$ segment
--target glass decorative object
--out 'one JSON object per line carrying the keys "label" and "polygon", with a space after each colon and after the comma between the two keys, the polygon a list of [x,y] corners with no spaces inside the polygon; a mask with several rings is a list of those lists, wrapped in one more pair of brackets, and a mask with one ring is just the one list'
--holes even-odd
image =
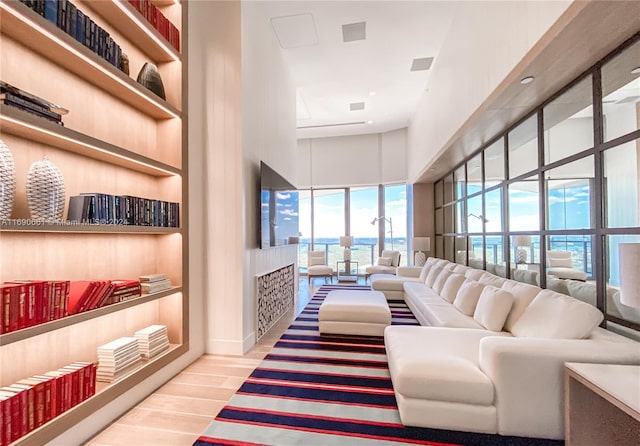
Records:
{"label": "glass decorative object", "polygon": [[12,209],[15,195],[15,188],[16,184],[15,179],[15,164],[11,153],[7,145],[0,139],[0,219],[4,220],[11,218]]}
{"label": "glass decorative object", "polygon": [[60,170],[45,156],[44,160],[34,162],[28,171],[26,187],[27,191],[27,199],[31,219],[57,220],[61,220],[63,216],[65,201],[65,194],[64,179]]}

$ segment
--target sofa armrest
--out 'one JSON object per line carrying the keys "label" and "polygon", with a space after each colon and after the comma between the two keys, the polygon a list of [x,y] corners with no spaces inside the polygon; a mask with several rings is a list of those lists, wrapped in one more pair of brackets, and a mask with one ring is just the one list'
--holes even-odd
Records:
{"label": "sofa armrest", "polygon": [[573,340],[502,337],[487,337],[480,341],[479,363],[482,370],[494,383],[499,429],[499,434],[560,439],[564,437],[564,362],[578,362],[640,364],[640,343],[616,342],[588,339]]}
{"label": "sofa armrest", "polygon": [[396,270],[396,275],[398,276],[411,277],[418,278],[422,269],[422,267],[397,267]]}

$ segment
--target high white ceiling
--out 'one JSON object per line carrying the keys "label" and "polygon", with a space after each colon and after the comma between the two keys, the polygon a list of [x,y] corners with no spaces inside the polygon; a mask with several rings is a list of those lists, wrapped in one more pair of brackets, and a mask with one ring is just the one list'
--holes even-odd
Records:
{"label": "high white ceiling", "polygon": [[[406,126],[422,94],[429,85],[429,71],[409,71],[414,58],[434,57],[433,64],[437,64],[438,52],[453,16],[455,2],[416,1],[295,1],[291,2],[266,2],[262,5],[282,46],[285,59],[289,65],[297,87],[297,114],[298,138],[362,134],[388,131]],[[342,25],[366,22],[366,40],[343,42]],[[350,111],[350,103],[365,102],[364,110]],[[364,124],[338,125],[356,122]]]}

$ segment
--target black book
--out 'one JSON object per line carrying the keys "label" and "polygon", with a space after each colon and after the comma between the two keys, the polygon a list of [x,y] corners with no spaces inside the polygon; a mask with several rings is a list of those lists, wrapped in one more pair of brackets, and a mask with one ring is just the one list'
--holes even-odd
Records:
{"label": "black book", "polygon": [[45,115],[26,107],[23,107],[22,105],[8,101],[4,100],[3,103],[8,106],[16,108],[28,113],[42,118],[62,126],[64,125],[62,122],[51,118],[50,117]]}
{"label": "black book", "polygon": [[44,17],[48,20],[57,25],[58,4],[57,4],[56,0],[45,0],[44,8]]}
{"label": "black book", "polygon": [[76,33],[75,37],[78,42],[84,44],[85,32],[85,17],[83,12],[79,9],[77,9],[76,14]]}
{"label": "black book", "polygon": [[93,196],[84,196],[73,196],[69,198],[69,207],[68,211],[67,220],[73,221],[77,221],[83,223],[89,222],[91,209],[92,200]]}
{"label": "black book", "polygon": [[7,92],[5,93],[0,93],[0,99],[6,104],[13,105],[17,105],[23,108],[36,112],[56,121],[61,121],[61,115],[52,111],[47,107],[41,105],[37,103],[30,101],[22,96]]}
{"label": "black book", "polygon": [[67,114],[68,110],[58,105],[20,89],[0,80],[0,93],[10,93],[28,101],[49,109],[51,111],[61,114]]}
{"label": "black book", "polygon": [[75,39],[77,39],[77,13],[78,11],[77,7],[70,3],[69,6],[68,14],[69,30],[68,32],[70,36],[71,36]]}
{"label": "black book", "polygon": [[67,0],[58,0],[58,5],[57,24],[58,28],[65,30],[66,29],[66,25],[65,24],[66,18]]}

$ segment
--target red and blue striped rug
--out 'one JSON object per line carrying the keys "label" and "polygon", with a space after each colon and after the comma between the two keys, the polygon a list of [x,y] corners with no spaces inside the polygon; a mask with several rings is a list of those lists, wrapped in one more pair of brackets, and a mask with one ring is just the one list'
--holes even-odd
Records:
{"label": "red and blue striped rug", "polygon": [[[424,445],[507,445],[511,446],[558,445],[563,442],[524,438],[448,431],[402,426],[388,369],[383,338],[371,336],[321,335],[318,330],[318,308],[330,290],[346,288],[338,285],[325,285],[320,288],[300,315],[289,327],[270,352],[194,444],[198,446],[225,445],[267,445],[342,446],[419,444]],[[393,324],[419,325],[408,307],[402,301],[390,302]],[[350,286],[349,289],[369,289],[369,286]]]}

